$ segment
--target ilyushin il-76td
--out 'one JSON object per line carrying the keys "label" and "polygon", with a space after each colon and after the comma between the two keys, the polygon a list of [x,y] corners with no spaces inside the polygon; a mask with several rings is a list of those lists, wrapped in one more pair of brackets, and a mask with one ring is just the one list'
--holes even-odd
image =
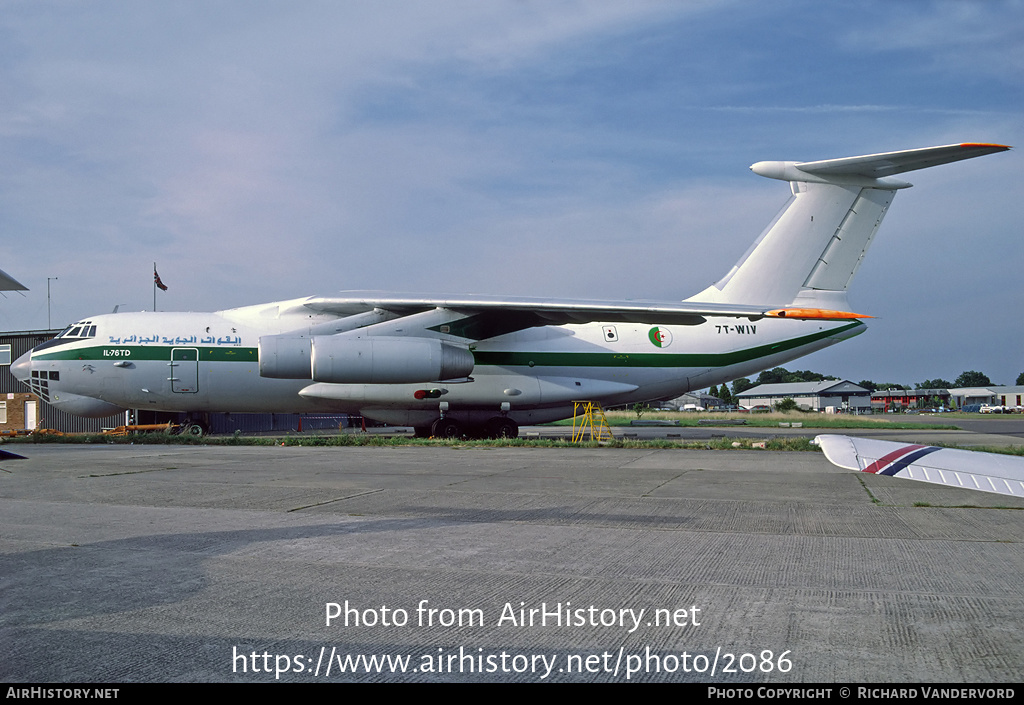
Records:
{"label": "ilyushin il-76td", "polygon": [[912,185],[894,175],[1010,149],[1003,145],[969,143],[809,162],[762,161],[750,167],[758,175],[789,182],[792,198],[740,261],[718,282],[683,302],[572,300],[472,296],[385,295],[361,292],[303,298],[208,313],[141,312],[100,315],[81,320],[12,363],[12,372],[49,404],[76,415],[101,417],[126,409],[185,412],[197,420],[212,412],[349,412],[390,424],[413,426],[419,435],[516,437],[520,426],[572,417],[577,399],[616,405],[668,398],[771,368],[863,333],[867,317],[850,311],[846,291],[897,191]]}

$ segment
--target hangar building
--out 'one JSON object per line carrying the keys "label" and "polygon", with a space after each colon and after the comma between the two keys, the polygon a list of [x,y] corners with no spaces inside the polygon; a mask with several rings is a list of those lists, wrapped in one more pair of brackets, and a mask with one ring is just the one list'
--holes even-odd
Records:
{"label": "hangar building", "polygon": [[747,408],[762,406],[774,407],[778,402],[786,398],[791,398],[796,401],[799,407],[806,410],[823,411],[828,407],[854,412],[869,411],[871,407],[871,395],[869,390],[847,380],[827,380],[819,382],[806,382],[757,385],[734,396],[740,406]]}

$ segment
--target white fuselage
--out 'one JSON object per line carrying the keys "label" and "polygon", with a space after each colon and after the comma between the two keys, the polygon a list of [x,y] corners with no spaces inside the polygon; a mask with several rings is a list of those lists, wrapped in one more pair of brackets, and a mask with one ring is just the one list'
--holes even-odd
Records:
{"label": "white fuselage", "polygon": [[[699,325],[659,326],[621,322],[535,327],[484,340],[468,346],[476,361],[469,379],[397,384],[335,384],[306,379],[271,379],[260,375],[259,346],[260,337],[314,332],[345,318],[299,311],[286,302],[211,313],[128,313],[97,316],[77,324],[79,337],[69,336],[76,326],[17,361],[11,370],[50,403],[77,415],[104,416],[125,408],[188,412],[297,412],[334,411],[356,413],[393,424],[428,425],[443,410],[475,423],[503,412],[520,424],[544,422],[572,416],[573,400],[593,400],[608,405],[669,398],[778,365],[862,332],[866,327],[861,322],[811,321],[710,317]],[[390,328],[385,335],[424,337],[427,331]]]}

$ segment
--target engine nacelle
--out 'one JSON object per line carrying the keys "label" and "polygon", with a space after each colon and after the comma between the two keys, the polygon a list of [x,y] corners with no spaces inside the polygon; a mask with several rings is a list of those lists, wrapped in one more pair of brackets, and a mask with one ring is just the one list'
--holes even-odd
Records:
{"label": "engine nacelle", "polygon": [[383,384],[413,383],[465,377],[472,372],[475,362],[473,355],[466,349],[430,338],[382,337],[348,338],[344,336],[319,336],[313,338],[312,353],[312,379],[317,382]]}
{"label": "engine nacelle", "polygon": [[472,372],[476,360],[468,349],[430,338],[380,336],[354,337],[342,335],[312,337],[283,335],[262,337],[259,342],[259,359],[260,375],[264,377],[292,379],[311,379],[317,382],[348,384],[391,384],[427,382],[466,377]]}
{"label": "engine nacelle", "polygon": [[311,360],[312,336],[285,335],[261,336],[258,342],[258,356],[259,372],[261,377],[280,379],[311,379]]}

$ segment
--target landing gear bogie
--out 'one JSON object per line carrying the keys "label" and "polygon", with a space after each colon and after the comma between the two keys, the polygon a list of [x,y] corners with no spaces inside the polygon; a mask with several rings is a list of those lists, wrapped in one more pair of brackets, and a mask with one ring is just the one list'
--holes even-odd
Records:
{"label": "landing gear bogie", "polygon": [[519,437],[519,425],[511,418],[499,416],[492,418],[483,423],[471,423],[451,416],[438,419],[429,427],[415,427],[415,433],[417,437],[431,436],[435,438],[448,439],[513,439]]}
{"label": "landing gear bogie", "polygon": [[454,439],[464,438],[466,435],[466,430],[463,424],[456,420],[449,418],[440,418],[431,427],[431,433],[435,438]]}
{"label": "landing gear bogie", "polygon": [[513,439],[518,437],[519,433],[519,427],[517,423],[508,417],[496,417],[489,420],[484,427],[484,437],[492,439]]}

